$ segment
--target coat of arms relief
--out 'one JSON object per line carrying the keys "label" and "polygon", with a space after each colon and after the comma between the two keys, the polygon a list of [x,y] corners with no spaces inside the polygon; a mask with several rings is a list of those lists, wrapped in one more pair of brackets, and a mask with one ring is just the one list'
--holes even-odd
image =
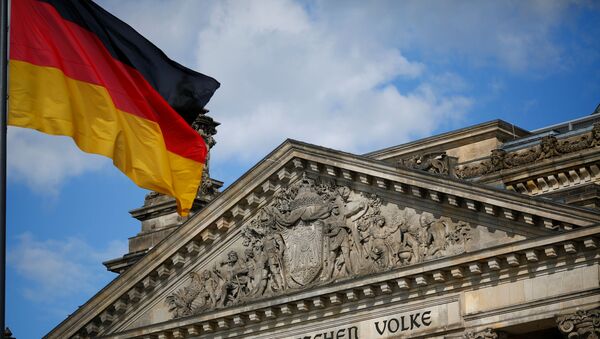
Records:
{"label": "coat of arms relief", "polygon": [[471,228],[464,222],[457,222],[445,217],[437,217],[427,212],[418,212],[413,209],[383,202],[377,195],[353,191],[348,187],[305,177],[278,191],[271,204],[261,208],[253,219],[241,229],[242,240],[241,245],[227,252],[227,256],[202,271],[191,273],[190,284],[169,295],[166,299],[174,318],[195,314],[214,309],[233,305],[265,297],[284,294],[309,287],[345,279],[389,270],[435,258],[463,253],[471,237]]}

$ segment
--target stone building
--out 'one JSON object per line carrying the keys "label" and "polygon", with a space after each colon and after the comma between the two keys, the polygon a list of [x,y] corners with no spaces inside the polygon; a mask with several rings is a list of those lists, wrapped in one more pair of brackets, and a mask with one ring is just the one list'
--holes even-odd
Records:
{"label": "stone building", "polygon": [[[242,337],[251,338],[563,338],[597,338],[600,333],[599,245],[600,239],[600,113],[530,132],[499,119],[362,155],[351,154],[288,139],[221,193],[222,183],[206,175],[191,218],[179,219],[172,199],[151,192],[142,207],[130,213],[141,222],[141,232],[129,240],[130,252],[104,264],[119,276],[49,333],[47,338],[150,338],[157,339]],[[202,114],[195,126],[213,146],[217,123]]]}

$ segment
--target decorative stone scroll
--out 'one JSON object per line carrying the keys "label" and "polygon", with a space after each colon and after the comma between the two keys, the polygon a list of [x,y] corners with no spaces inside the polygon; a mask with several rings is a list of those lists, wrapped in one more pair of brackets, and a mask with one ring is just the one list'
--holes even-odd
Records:
{"label": "decorative stone scroll", "polygon": [[509,337],[503,332],[497,331],[493,329],[489,328],[486,329],[481,331],[473,331],[467,332],[463,335],[463,339],[505,339]]}
{"label": "decorative stone scroll", "polygon": [[557,316],[556,321],[558,325],[558,329],[569,339],[595,339],[600,338],[600,309],[586,310],[581,310],[571,314]]}
{"label": "decorative stone scroll", "polygon": [[398,162],[399,166],[426,171],[431,173],[448,175],[450,166],[450,159],[445,152],[437,152],[433,153],[429,153],[421,155],[417,155],[407,159],[403,159]]}
{"label": "decorative stone scroll", "polygon": [[278,191],[272,203],[258,211],[257,216],[241,229],[242,241],[241,246],[232,246],[225,259],[202,271],[191,273],[191,281],[187,286],[168,296],[166,301],[175,318],[233,305],[268,296],[280,295],[288,292],[358,276],[381,272],[435,258],[463,253],[471,236],[471,229],[465,222],[455,222],[446,217],[437,217],[427,212],[419,213],[410,208],[400,208],[393,204],[384,204],[377,195],[354,192],[347,187],[305,177]]}
{"label": "decorative stone scroll", "polygon": [[506,169],[517,167],[523,165],[532,163],[538,160],[542,160],[551,158],[562,155],[600,146],[600,123],[595,123],[590,133],[559,141],[555,136],[545,136],[540,140],[540,144],[529,149],[512,152],[507,152],[501,149],[495,149],[491,151],[490,158],[474,164],[464,165],[456,167],[454,171],[457,177],[462,178],[470,178],[479,176]]}

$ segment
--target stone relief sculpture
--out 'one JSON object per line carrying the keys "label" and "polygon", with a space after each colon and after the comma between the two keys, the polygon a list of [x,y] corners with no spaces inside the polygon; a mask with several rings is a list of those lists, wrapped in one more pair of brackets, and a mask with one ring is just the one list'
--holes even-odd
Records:
{"label": "stone relief sculpture", "polygon": [[508,338],[508,336],[505,332],[497,331],[493,329],[489,328],[486,329],[481,331],[473,332],[475,331],[467,332],[463,335],[463,339],[504,339]]}
{"label": "stone relief sculpture", "polygon": [[398,164],[401,166],[409,168],[423,170],[431,173],[449,175],[449,158],[445,152],[437,152],[435,153],[430,153],[419,155],[406,159],[400,160]]}
{"label": "stone relief sculpture", "polygon": [[540,142],[540,149],[538,159],[547,159],[556,156],[560,156],[559,148],[559,144],[557,139],[553,136],[544,136]]}
{"label": "stone relief sculpture", "polygon": [[599,338],[600,336],[600,309],[594,309],[590,310],[579,310],[571,314],[557,316],[556,321],[559,329],[565,337],[570,339]]}
{"label": "stone relief sculpture", "polygon": [[531,163],[537,160],[549,159],[561,155],[579,151],[589,148],[600,146],[600,123],[595,123],[590,133],[571,138],[564,140],[559,140],[554,136],[545,136],[540,140],[540,144],[528,149],[512,152],[507,152],[501,149],[495,149],[491,151],[490,158],[476,163],[455,167],[454,172],[458,178],[470,178]]}
{"label": "stone relief sculpture", "polygon": [[600,146],[600,123],[597,123],[593,125],[593,128],[591,132],[591,147]]}
{"label": "stone relief sculpture", "polygon": [[355,192],[344,186],[305,177],[277,192],[271,204],[260,209],[253,219],[241,228],[241,245],[227,252],[226,258],[199,272],[192,273],[191,280],[187,286],[169,295],[166,299],[174,318],[200,313],[206,310],[238,304],[262,297],[283,294],[287,292],[357,276],[380,272],[440,257],[462,253],[471,237],[471,229],[466,223],[453,221],[445,217],[438,217],[426,212],[420,213],[410,208],[400,208],[393,204],[386,204],[376,195]]}

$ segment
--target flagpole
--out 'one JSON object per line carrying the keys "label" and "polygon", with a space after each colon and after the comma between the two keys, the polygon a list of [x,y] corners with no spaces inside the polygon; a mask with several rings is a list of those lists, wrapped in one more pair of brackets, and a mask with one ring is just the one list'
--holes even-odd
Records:
{"label": "flagpole", "polygon": [[5,325],[6,315],[5,311],[6,295],[6,196],[6,159],[7,145],[6,147],[7,127],[7,68],[8,60],[7,56],[8,44],[8,0],[1,0],[0,11],[1,15],[0,20],[1,24],[0,31],[0,56],[1,62],[0,73],[0,94],[1,98],[0,125],[0,223],[0,318],[0,338],[5,339]]}

